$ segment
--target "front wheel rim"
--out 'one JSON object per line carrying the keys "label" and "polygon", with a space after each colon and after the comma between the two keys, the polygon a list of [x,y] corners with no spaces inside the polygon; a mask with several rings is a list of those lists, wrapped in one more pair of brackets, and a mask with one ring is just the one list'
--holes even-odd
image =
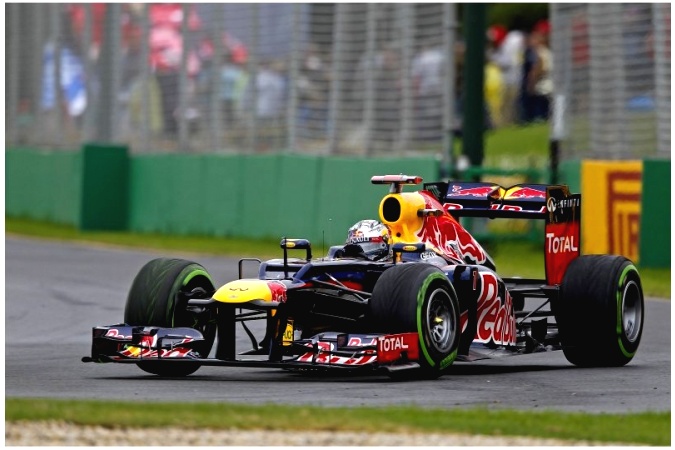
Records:
{"label": "front wheel rim", "polygon": [[452,348],[457,327],[456,320],[456,316],[451,298],[446,290],[439,288],[431,293],[426,310],[426,320],[427,333],[434,348],[440,352],[445,353],[449,352]]}
{"label": "front wheel rim", "polygon": [[637,339],[641,331],[642,315],[642,304],[640,290],[638,284],[632,280],[625,284],[623,291],[621,309],[622,307],[622,323],[624,332],[628,341],[634,343]]}

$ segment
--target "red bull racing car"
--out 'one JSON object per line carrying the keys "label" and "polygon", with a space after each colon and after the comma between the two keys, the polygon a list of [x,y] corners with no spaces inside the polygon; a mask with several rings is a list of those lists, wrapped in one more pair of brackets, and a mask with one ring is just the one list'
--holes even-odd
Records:
{"label": "red bull racing car", "polygon": [[[568,361],[579,366],[623,366],[636,354],[642,334],[644,303],[640,277],[633,263],[620,255],[580,255],[580,226],[581,194],[571,194],[567,186],[526,184],[507,187],[481,182],[427,182],[420,191],[403,192],[403,187],[422,183],[421,177],[398,175],[373,176],[372,183],[389,185],[389,191],[379,203],[379,217],[388,232],[372,241],[390,250],[385,258],[369,258],[366,249],[371,240],[356,238],[346,245],[332,247],[326,256],[314,259],[308,239],[281,239],[283,258],[265,261],[245,259],[239,261],[239,278],[216,289],[209,273],[199,264],[186,260],[160,258],[148,262],[134,279],[126,303],[123,324],[94,327],[91,355],[83,358],[84,362],[135,364],[144,371],[161,376],[187,376],[202,366],[270,367],[304,371],[348,371],[428,378],[438,377],[456,361],[468,361],[496,355],[513,355],[549,350],[562,350]],[[546,279],[501,278],[489,254],[460,223],[460,217],[517,218],[545,221],[544,259]],[[244,264],[257,264],[257,278],[243,278]],[[237,335],[242,332],[248,336],[251,348],[238,348]]]}

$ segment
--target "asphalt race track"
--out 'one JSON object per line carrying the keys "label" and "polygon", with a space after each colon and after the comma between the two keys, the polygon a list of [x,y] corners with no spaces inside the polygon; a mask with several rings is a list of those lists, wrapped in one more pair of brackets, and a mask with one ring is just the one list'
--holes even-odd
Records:
{"label": "asphalt race track", "polygon": [[[671,411],[671,301],[649,299],[646,304],[646,317],[641,346],[634,360],[626,367],[606,369],[579,369],[568,363],[561,352],[550,352],[453,365],[451,373],[433,381],[395,382],[386,377],[346,377],[308,376],[284,371],[225,367],[203,367],[194,375],[181,379],[160,379],[129,365],[81,363],[81,357],[90,353],[91,326],[121,323],[128,288],[141,266],[150,259],[161,256],[181,257],[194,260],[205,266],[219,285],[236,278],[237,266],[235,259],[124,250],[99,246],[55,243],[11,237],[5,237],[5,337],[5,397],[89,398],[164,401],[205,401],[259,404],[345,406],[417,405],[424,407],[464,408],[481,406],[530,410],[552,409],[570,411],[604,412]],[[249,341],[241,332],[242,345]]]}

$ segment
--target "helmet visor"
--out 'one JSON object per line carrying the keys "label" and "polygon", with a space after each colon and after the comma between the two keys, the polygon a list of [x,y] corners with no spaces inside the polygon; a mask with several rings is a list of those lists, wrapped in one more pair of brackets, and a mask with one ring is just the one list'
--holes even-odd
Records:
{"label": "helmet visor", "polygon": [[371,260],[380,259],[388,255],[388,245],[382,239],[378,242],[371,241],[367,242],[362,242],[357,244],[363,249],[363,253]]}

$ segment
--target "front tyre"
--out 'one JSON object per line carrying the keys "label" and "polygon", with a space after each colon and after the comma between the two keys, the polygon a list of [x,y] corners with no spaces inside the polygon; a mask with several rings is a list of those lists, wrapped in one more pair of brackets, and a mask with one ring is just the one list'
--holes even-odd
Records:
{"label": "front tyre", "polygon": [[571,262],[567,269],[562,282],[560,298],[553,305],[563,350],[568,361],[578,366],[587,367],[602,367],[623,366],[632,360],[640,343],[644,319],[644,298],[639,274],[632,262],[623,256],[607,255],[583,255]]}
{"label": "front tyre", "polygon": [[384,272],[376,283],[369,304],[370,316],[377,331],[389,334],[415,332],[419,335],[421,376],[425,378],[435,378],[441,375],[443,370],[450,366],[456,358],[460,338],[459,317],[459,303],[454,289],[443,272],[434,266],[422,263],[407,263],[394,266]]}
{"label": "front tyre", "polygon": [[[125,307],[124,322],[130,325],[165,327],[165,328],[184,327],[194,328],[202,333],[205,341],[202,348],[197,349],[202,357],[207,357],[215,340],[216,328],[215,318],[210,311],[197,315],[187,309],[187,297],[196,298],[208,298],[215,292],[211,277],[203,267],[196,263],[180,259],[159,258],[150,261],[139,271],[132,284]],[[141,369],[147,372],[161,376],[186,376],[196,371],[201,366],[196,363],[165,363],[149,362],[137,364]]]}

